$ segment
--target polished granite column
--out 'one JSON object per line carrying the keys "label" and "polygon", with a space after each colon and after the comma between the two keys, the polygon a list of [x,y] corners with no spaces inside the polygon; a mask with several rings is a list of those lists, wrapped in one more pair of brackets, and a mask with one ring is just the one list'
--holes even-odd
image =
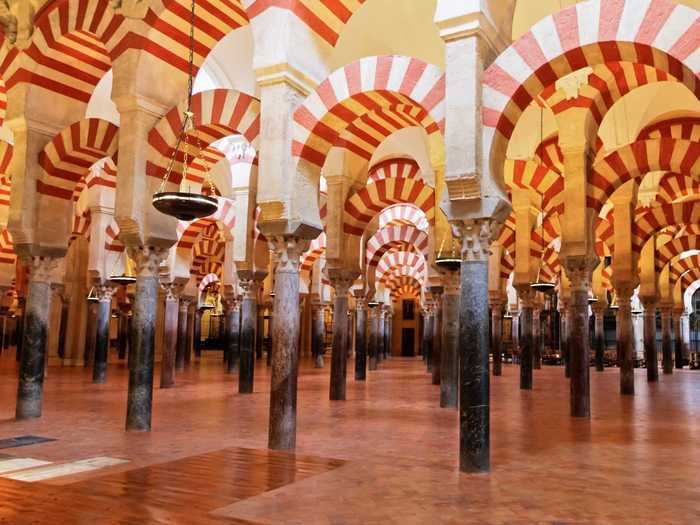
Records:
{"label": "polished granite column", "polygon": [[593,255],[571,256],[563,261],[570,283],[570,292],[569,309],[567,318],[568,326],[568,345],[570,360],[571,379],[570,384],[570,409],[572,417],[590,417],[589,330],[589,307],[588,300],[592,271],[599,262],[598,258]]}
{"label": "polished granite column", "polygon": [[671,326],[672,320],[672,307],[667,305],[662,305],[660,309],[661,315],[662,345],[662,366],[664,374],[673,374],[673,355]]}
{"label": "polished granite column", "polygon": [[136,265],[137,280],[133,307],[131,360],[129,372],[126,425],[126,431],[150,431],[151,427],[156,313],[157,308],[159,267],[167,255],[167,249],[149,246],[128,246],[129,255]]}
{"label": "polished granite column", "polygon": [[595,322],[594,323],[594,341],[595,363],[596,370],[600,372],[604,372],[605,333],[604,335],[604,319],[605,305],[596,303],[592,307]]}
{"label": "polished granite column", "polygon": [[632,326],[631,299],[634,290],[627,288],[620,288],[616,290],[617,294],[617,304],[619,308],[617,312],[616,334],[618,349],[618,354],[620,358],[620,393],[624,395],[634,395],[635,391],[634,384],[634,347]]}
{"label": "polished granite column", "polygon": [[296,418],[298,363],[300,322],[299,299],[299,264],[301,254],[307,249],[309,242],[301,238],[289,236],[278,236],[269,239],[270,245],[274,250],[276,257],[274,281],[275,289],[272,330],[271,383],[268,445],[270,449],[287,450],[295,448],[296,440]]}
{"label": "polished granite column", "polygon": [[488,260],[490,249],[490,243],[498,227],[496,221],[488,219],[473,221],[462,221],[456,224],[462,240],[461,259],[461,277],[459,343],[460,394],[459,399],[460,431],[460,470],[464,472],[488,472],[490,468],[490,437],[489,346],[488,271]]}
{"label": "polished granite column", "polygon": [[374,371],[378,369],[377,350],[378,317],[378,306],[370,306],[369,314],[369,332],[368,339],[369,371]]}
{"label": "polished granite column", "polygon": [[494,376],[498,376],[502,375],[502,350],[501,346],[502,336],[502,302],[494,300],[490,302],[491,316],[491,351],[493,363],[493,369],[492,373]]}
{"label": "polished granite column", "polygon": [[390,359],[392,357],[393,345],[393,311],[390,307],[387,311],[387,317],[386,321],[387,325],[386,327],[385,348],[385,353],[386,359]]}
{"label": "polished granite column", "polygon": [[658,365],[658,355],[656,343],[656,299],[643,301],[644,312],[643,316],[644,326],[644,354],[645,358],[648,382],[657,382],[659,374]]}
{"label": "polished granite column", "polygon": [[179,307],[177,289],[173,284],[163,285],[166,291],[164,317],[163,327],[164,329],[164,341],[161,362],[161,367],[160,388],[170,388],[174,386],[175,365],[178,337],[178,331]]}
{"label": "polished granite column", "polygon": [[510,311],[511,317],[511,330],[512,352],[512,357],[513,363],[519,362],[520,350],[520,312],[517,308]]}
{"label": "polished granite column", "polygon": [[201,332],[202,310],[197,307],[195,302],[194,309],[194,318],[193,333],[192,342],[193,350],[195,357],[200,358],[201,356]]}
{"label": "polished granite column", "polygon": [[255,346],[258,314],[257,309],[257,300],[261,282],[254,279],[241,279],[240,284],[243,291],[243,295],[241,307],[240,336],[240,362],[239,385],[239,393],[249,394],[253,393],[254,385],[255,353]]}
{"label": "polished granite column", "polygon": [[333,401],[346,399],[347,351],[348,325],[348,292],[355,278],[339,273],[339,275],[330,275],[331,285],[335,290],[333,323],[332,328],[333,335],[330,380],[329,399]]}
{"label": "polished granite column", "polygon": [[440,385],[442,368],[441,370],[442,349],[441,346],[442,338],[441,315],[442,311],[441,306],[442,305],[443,287],[430,286],[431,299],[431,309],[433,313],[432,330],[432,341],[431,345],[432,351],[432,375],[431,379],[433,385]]}
{"label": "polished granite column", "polygon": [[177,344],[175,365],[176,371],[183,371],[185,368],[186,360],[186,356],[188,352],[188,339],[187,335],[188,319],[188,312],[190,303],[190,299],[185,297],[180,297],[178,311],[177,336]]}
{"label": "polished granite column", "polygon": [[226,347],[225,352],[227,356],[226,365],[226,370],[229,374],[234,373],[239,362],[240,354],[240,317],[241,313],[240,309],[241,305],[238,298],[231,298],[226,300],[226,307],[225,316],[226,328],[225,332],[226,336]]}
{"label": "polished granite column", "polygon": [[325,306],[322,302],[312,303],[312,352],[314,360],[314,368],[323,368],[324,364],[325,329],[325,320],[324,316]]}
{"label": "polished granite column", "polygon": [[126,303],[120,303],[119,306],[118,339],[118,359],[123,360],[127,357],[128,351],[129,336],[128,323],[128,319],[129,305]]}
{"label": "polished granite column", "polygon": [[21,420],[40,417],[42,412],[43,388],[46,350],[50,305],[50,289],[51,275],[58,263],[58,259],[45,257],[30,256],[21,258],[29,273],[28,277],[27,294],[23,331],[20,335],[22,339],[22,347],[19,366],[19,376],[16,405],[16,419]]}
{"label": "polished granite column", "polygon": [[684,364],[681,320],[684,310],[683,308],[674,308],[673,313],[674,350],[674,361],[676,369],[683,369]]}
{"label": "polished granite column", "polygon": [[356,308],[355,309],[356,334],[355,353],[355,381],[366,381],[367,363],[367,309],[366,300],[362,291],[358,291],[355,295]]}
{"label": "polished granite column", "polygon": [[518,287],[518,295],[520,302],[520,316],[519,321],[521,334],[519,339],[520,355],[520,389],[525,390],[532,390],[533,383],[534,348],[533,325],[533,306],[535,293],[529,285],[529,283]]}
{"label": "polished granite column", "polygon": [[[382,302],[377,308],[377,324],[376,347],[377,362],[380,363],[385,359],[385,339],[386,317],[386,312],[384,304]],[[431,338],[431,346],[432,344],[432,337],[428,336]]]}
{"label": "polished granite column", "polygon": [[426,364],[426,369],[430,374],[432,371],[432,336],[431,338],[432,330],[432,312],[427,305],[423,309],[423,326],[422,349]]}
{"label": "polished granite column", "polygon": [[98,283],[95,287],[95,292],[98,299],[97,307],[95,355],[93,367],[93,383],[98,384],[106,383],[107,368],[108,364],[109,338],[109,334],[112,296],[114,292],[114,288]]}
{"label": "polished granite column", "polygon": [[460,310],[459,305],[460,298],[459,296],[460,276],[459,272],[447,272],[443,280],[444,290],[442,297],[442,330],[441,353],[440,406],[444,408],[456,408],[458,400],[458,382],[459,372],[458,367],[459,323]]}
{"label": "polished granite column", "polygon": [[85,348],[83,358],[85,367],[92,367],[94,364],[96,346],[97,318],[98,302],[95,297],[90,299],[88,299],[87,316],[85,338]]}

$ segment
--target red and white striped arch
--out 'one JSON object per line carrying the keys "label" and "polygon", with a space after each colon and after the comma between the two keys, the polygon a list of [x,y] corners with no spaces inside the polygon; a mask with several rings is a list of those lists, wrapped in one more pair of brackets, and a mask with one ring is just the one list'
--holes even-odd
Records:
{"label": "red and white striped arch", "polygon": [[420,168],[418,164],[415,160],[406,158],[391,158],[374,165],[369,171],[368,182],[394,178],[400,178],[409,179],[416,178],[420,172]]}
{"label": "red and white striped arch", "polygon": [[37,182],[37,189],[40,194],[52,196],[65,200],[72,200],[78,183],[87,176],[90,169],[95,163],[106,157],[114,158],[117,154],[119,129],[116,125],[101,119],[86,119],[74,123],[53,138],[45,147],[39,155],[39,163],[42,167],[44,172]]}
{"label": "red and white striped arch", "polygon": [[691,250],[700,250],[700,235],[682,235],[675,237],[669,237],[665,239],[665,242],[661,241],[657,242],[656,251],[655,268],[658,274],[662,271],[664,267],[676,257],[680,256],[684,252]]}
{"label": "red and white striped arch", "polygon": [[363,58],[335,71],[325,80],[315,90],[294,113],[293,155],[318,170],[323,166],[328,152],[339,139],[340,134],[365,114],[384,109],[402,105],[416,106],[428,112],[424,124],[429,125],[425,130],[429,132],[436,126],[441,132],[444,127],[444,100],[445,82],[444,75],[437,67],[415,58],[399,56],[380,56]]}
{"label": "red and white striped arch", "polygon": [[692,201],[665,205],[642,210],[636,215],[632,230],[634,252],[640,253],[644,245],[651,236],[668,226],[675,225],[690,225],[700,223],[700,202]]}
{"label": "red and white striped arch", "polygon": [[637,140],[643,140],[663,138],[670,138],[686,140],[696,142],[700,142],[700,117],[680,117],[676,118],[666,119],[650,125],[644,128],[638,135]]}
{"label": "red and white striped arch", "polygon": [[327,238],[325,232],[321,232],[319,236],[311,242],[308,250],[302,254],[300,262],[300,272],[304,277],[308,277],[308,276],[312,270],[313,266],[316,262],[325,252],[327,245]]}
{"label": "red and white striped arch", "polygon": [[219,200],[220,204],[216,212],[210,216],[190,222],[183,221],[179,221],[176,230],[178,238],[177,246],[178,248],[190,249],[196,242],[207,227],[218,222],[221,224],[225,238],[232,237],[236,222],[235,209],[233,202],[228,199],[220,198]]}
{"label": "red and white striped arch", "polygon": [[15,280],[17,264],[17,257],[14,251],[12,237],[8,229],[2,229],[0,232],[0,285],[5,286],[13,286]]}
{"label": "red and white striped arch", "polygon": [[370,183],[361,189],[346,200],[345,207],[344,233],[361,236],[367,226],[374,217],[388,207],[400,203],[410,203],[421,209],[431,224],[433,223],[435,214],[435,190],[420,179],[385,179]]}
{"label": "red and white striped arch", "polygon": [[412,204],[401,203],[387,208],[379,215],[379,228],[382,229],[387,227],[403,225],[412,225],[424,231],[428,231],[430,223],[425,213],[419,208]]}
{"label": "red and white striped arch", "polygon": [[659,182],[658,192],[655,200],[661,204],[670,204],[676,202],[688,200],[694,200],[700,198],[700,183],[689,176],[676,173],[668,173],[663,176]]}
{"label": "red and white striped arch", "polygon": [[396,275],[410,275],[415,277],[423,284],[427,276],[427,264],[425,259],[421,253],[411,252],[389,252],[382,257],[377,265],[375,273],[375,278],[380,282],[384,283],[389,276]]}
{"label": "red and white striped arch", "polygon": [[402,225],[384,228],[377,231],[369,240],[366,247],[366,259],[367,267],[371,269],[376,266],[385,253],[392,251],[416,251],[422,253],[425,259],[427,259],[429,242],[428,234],[412,225]]}
{"label": "red and white striped arch", "polygon": [[390,291],[392,302],[404,297],[408,296],[420,301],[422,286],[415,278],[408,276],[402,276],[391,280],[386,286]]}
{"label": "red and white striped arch", "polygon": [[[192,109],[194,113],[193,132],[190,136],[191,144],[199,143],[202,148],[207,148],[216,141],[231,135],[241,135],[257,149],[260,127],[260,104],[258,100],[246,94],[234,90],[216,89],[195,94],[192,101]],[[147,164],[147,175],[161,179],[165,174],[173,154],[176,142],[182,126],[182,119],[187,101],[183,102],[171,109],[154,127],[148,134],[148,141],[152,149],[152,157]],[[179,185],[182,178],[181,166],[184,161],[184,154],[181,148],[176,157],[177,161],[171,175],[170,181]],[[199,159],[190,159],[190,164],[197,163]]]}
{"label": "red and white striped arch", "polygon": [[700,255],[696,254],[682,259],[679,257],[674,258],[670,263],[669,268],[669,279],[672,287],[674,284],[686,272],[692,269],[700,269]]}
{"label": "red and white striped arch", "polygon": [[503,156],[520,116],[535,97],[561,77],[585,67],[612,62],[628,62],[644,64],[666,72],[685,84],[694,94],[700,94],[697,75],[700,71],[700,63],[693,58],[697,48],[697,30],[700,13],[689,7],[667,0],[590,0],[567,8],[542,19],[501,54],[484,74],[483,121],[486,127],[484,139],[485,151],[491,155],[491,166],[497,178],[501,179]]}
{"label": "red and white striped arch", "polygon": [[124,251],[125,247],[122,242],[118,238],[120,231],[119,227],[115,219],[112,219],[106,229],[105,236],[105,243],[104,248],[106,251],[119,253]]}
{"label": "red and white striped arch", "polygon": [[215,282],[219,282],[220,279],[216,273],[210,273],[201,278],[198,287],[199,291],[202,292],[210,285]]}
{"label": "red and white striped arch", "polygon": [[558,172],[544,165],[528,160],[516,160],[508,159],[504,167],[506,184],[511,188],[515,187],[519,188],[530,189],[541,195],[543,200],[543,210],[547,211],[552,210],[563,211],[563,201],[564,177]]}
{"label": "red and white striped arch", "polygon": [[12,159],[13,149],[13,145],[7,142],[0,140],[0,174],[4,175],[8,175],[8,170],[10,163]]}
{"label": "red and white striped arch", "polygon": [[641,177],[652,171],[667,171],[689,176],[697,176],[700,172],[700,143],[685,140],[663,138],[638,141],[622,147],[610,153],[594,164],[588,187],[588,207],[599,211],[614,191],[627,181],[633,179]]}

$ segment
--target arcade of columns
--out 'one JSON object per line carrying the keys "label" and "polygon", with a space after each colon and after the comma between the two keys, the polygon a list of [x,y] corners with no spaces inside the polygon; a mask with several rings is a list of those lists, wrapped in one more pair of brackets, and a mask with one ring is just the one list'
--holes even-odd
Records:
{"label": "arcade of columns", "polygon": [[[696,1],[638,0],[541,1],[541,14],[522,0],[427,0],[400,7],[387,0],[278,3],[248,0],[196,1],[194,61],[197,74],[193,130],[203,148],[184,171],[180,156],[167,190],[216,192],[220,209],[208,218],[185,223],[158,213],[151,204],[173,152],[185,105],[189,0],[5,0],[0,6],[4,42],[0,53],[1,193],[0,275],[6,326],[13,315],[20,359],[16,417],[41,417],[45,362],[92,365],[94,383],[109,381],[110,320],[116,311],[119,359],[129,359],[126,431],[150,431],[153,387],[177,387],[177,372],[200,358],[203,323],[214,305],[226,332],[225,367],[239,374],[239,393],[250,394],[267,335],[271,341],[270,449],[295,448],[298,359],[309,348],[317,367],[330,367],[330,400],[344,401],[347,380],[369,381],[385,357],[400,354],[402,305],[414,299],[423,305],[422,350],[444,408],[459,408],[460,467],[464,472],[489,470],[489,371],[501,375],[502,314],[512,314],[523,390],[533,388],[547,319],[556,320],[566,373],[571,379],[571,416],[589,417],[589,316],[595,316],[594,364],[602,372],[604,357],[603,319],[610,306],[615,310],[621,395],[634,395],[635,318],[643,316],[643,345],[648,381],[657,381],[656,312],[661,312],[663,374],[684,363],[683,315],[699,280],[700,174],[700,11]],[[363,35],[378,15],[412,23],[415,35],[385,34],[367,42]],[[332,306],[331,362],[324,362],[327,310]],[[447,271],[435,263],[448,254],[461,260],[459,271]],[[556,285],[555,294],[537,293],[530,285],[538,279]],[[135,284],[117,287],[111,275],[134,274]],[[349,354],[355,355],[354,370],[347,371]],[[160,378],[154,378],[154,361],[160,361]]]}

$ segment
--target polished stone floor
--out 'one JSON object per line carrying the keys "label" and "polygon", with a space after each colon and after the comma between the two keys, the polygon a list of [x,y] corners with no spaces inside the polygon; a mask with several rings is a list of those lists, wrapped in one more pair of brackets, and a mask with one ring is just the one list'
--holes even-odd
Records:
{"label": "polished stone floor", "polygon": [[659,384],[647,386],[644,370],[636,370],[637,396],[619,396],[617,370],[591,371],[592,419],[576,421],[568,416],[568,385],[559,366],[535,371],[535,391],[520,392],[517,367],[504,366],[504,376],[492,379],[492,475],[467,476],[457,473],[457,412],[438,408],[439,395],[420,361],[392,359],[370,374],[367,384],[348,381],[347,402],[328,402],[328,369],[314,370],[310,361],[302,361],[299,384],[299,430],[296,455],[266,451],[269,384],[269,370],[258,361],[254,395],[238,395],[236,376],[227,376],[214,354],[178,375],[176,389],[156,390],[152,433],[127,435],[123,430],[127,376],[124,366],[110,365],[107,385],[92,385],[89,370],[51,367],[46,380],[44,418],[29,422],[13,422],[16,368],[7,353],[0,358],[0,439],[27,434],[57,438],[57,441],[0,451],[5,456],[32,458],[58,463],[105,456],[129,461],[103,469],[30,483],[0,478],[0,523],[201,524],[473,524],[592,523],[631,524],[700,524],[700,373],[686,370],[662,377]]}

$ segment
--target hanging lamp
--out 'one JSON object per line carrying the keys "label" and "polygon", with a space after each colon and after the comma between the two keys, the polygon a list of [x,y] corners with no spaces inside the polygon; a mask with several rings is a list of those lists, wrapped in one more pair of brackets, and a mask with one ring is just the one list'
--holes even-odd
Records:
{"label": "hanging lamp", "polygon": [[588,304],[594,304],[598,302],[598,298],[595,296],[590,296],[588,299]]}
{"label": "hanging lamp", "polygon": [[88,302],[99,302],[99,299],[96,293],[94,285],[90,290],[86,298]]}
{"label": "hanging lamp", "polygon": [[136,278],[132,267],[129,260],[125,255],[125,251],[123,250],[115,262],[114,267],[116,267],[120,260],[124,259],[123,267],[124,269],[123,273],[119,274],[113,271],[108,280],[113,284],[120,286],[126,286],[136,282]]}
{"label": "hanging lamp", "polygon": [[[180,152],[183,158],[182,167],[182,178],[186,180],[190,157],[191,133],[195,136],[196,144],[200,154],[192,157],[202,157],[202,149],[193,124],[194,115],[192,107],[194,72],[194,56],[195,0],[192,0],[190,14],[189,57],[187,107],[183,115],[183,122],[174,149],[164,176],[159,188],[152,198],[152,204],[159,211],[164,214],[175,217],[183,221],[189,221],[208,216],[216,212],[218,208],[218,201],[215,196],[210,196],[199,193],[177,191],[172,193],[165,190]],[[208,169],[205,171],[205,178],[209,185],[211,195],[215,195],[214,188],[209,177]]]}
{"label": "hanging lamp", "polygon": [[368,307],[372,309],[377,307],[379,304],[379,302],[375,300],[372,300],[367,302]]}
{"label": "hanging lamp", "polygon": [[454,247],[454,243],[452,240],[452,247],[449,254],[444,254],[443,249],[446,238],[443,238],[442,245],[441,243],[440,249],[436,258],[436,265],[440,268],[451,272],[455,272],[461,270],[461,257],[458,257],[455,253]]}

